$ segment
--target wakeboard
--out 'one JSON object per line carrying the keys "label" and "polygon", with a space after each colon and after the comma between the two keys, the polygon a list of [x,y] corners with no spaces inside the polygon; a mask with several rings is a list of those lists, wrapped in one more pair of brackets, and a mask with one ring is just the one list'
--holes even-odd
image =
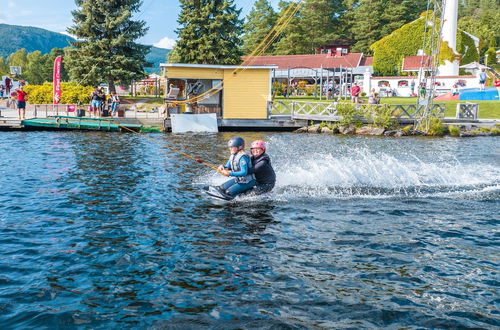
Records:
{"label": "wakeboard", "polygon": [[220,188],[212,186],[207,186],[203,188],[205,194],[212,198],[223,201],[230,201],[234,199],[233,197],[229,196],[228,195],[221,192]]}

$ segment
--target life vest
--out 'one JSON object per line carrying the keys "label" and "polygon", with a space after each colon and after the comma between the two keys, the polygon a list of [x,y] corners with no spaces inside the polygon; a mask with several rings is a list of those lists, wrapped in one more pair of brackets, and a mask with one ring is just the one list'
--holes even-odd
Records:
{"label": "life vest", "polygon": [[242,151],[239,152],[231,155],[229,159],[229,161],[231,165],[231,171],[236,172],[242,171],[239,164],[242,157],[246,157],[247,158],[248,170],[247,175],[242,177],[235,177],[236,181],[238,182],[247,183],[255,179],[255,177],[253,173],[253,167],[252,163],[250,159],[246,153]]}

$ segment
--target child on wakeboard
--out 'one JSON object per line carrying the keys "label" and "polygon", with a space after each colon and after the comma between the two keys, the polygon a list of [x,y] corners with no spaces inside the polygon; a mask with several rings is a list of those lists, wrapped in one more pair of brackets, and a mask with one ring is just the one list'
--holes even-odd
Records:
{"label": "child on wakeboard", "polygon": [[249,157],[244,150],[245,143],[243,138],[239,137],[233,137],[228,142],[228,147],[231,154],[227,163],[218,167],[219,172],[227,176],[235,177],[218,187],[219,192],[229,199],[233,198],[240,194],[253,188],[256,182],[255,177],[252,173],[252,164]]}
{"label": "child on wakeboard", "polygon": [[257,141],[252,142],[250,148],[252,156],[250,156],[253,167],[253,172],[255,176],[256,180],[256,184],[253,190],[254,193],[258,195],[266,193],[273,189],[276,181],[276,176],[269,156],[266,152],[266,145],[264,141],[260,140],[255,140]]}

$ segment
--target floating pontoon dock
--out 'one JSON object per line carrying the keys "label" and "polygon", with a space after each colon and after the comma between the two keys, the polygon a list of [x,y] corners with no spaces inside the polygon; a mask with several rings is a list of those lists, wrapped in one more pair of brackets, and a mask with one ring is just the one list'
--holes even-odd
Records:
{"label": "floating pontoon dock", "polygon": [[116,123],[113,119],[101,118],[76,117],[70,116],[54,116],[47,118],[38,118],[25,120],[21,121],[21,125],[27,128],[50,129],[55,129],[72,130],[70,129],[83,130],[108,131],[122,131],[122,126],[134,130],[138,130],[143,126],[139,124],[121,123]]}

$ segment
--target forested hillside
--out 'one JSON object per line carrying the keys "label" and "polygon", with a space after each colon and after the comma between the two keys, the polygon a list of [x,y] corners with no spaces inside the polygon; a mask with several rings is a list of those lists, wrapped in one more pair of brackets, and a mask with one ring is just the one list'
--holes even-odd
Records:
{"label": "forested hillside", "polygon": [[[39,28],[4,24],[0,24],[0,58],[6,59],[17,51],[24,48],[28,54],[39,50],[41,54],[49,54],[53,48],[64,48],[70,46],[69,42],[76,40],[67,35]],[[166,55],[170,52],[170,50],[152,46],[150,51],[146,58],[148,62],[152,63],[151,67],[144,69],[148,72],[159,72],[159,63],[165,62]]]}
{"label": "forested hillside", "polygon": [[39,50],[43,54],[47,54],[54,48],[63,48],[69,46],[69,41],[73,41],[74,39],[66,35],[39,28],[4,24],[0,24],[0,57],[6,57],[20,49],[24,48],[29,53]]}

